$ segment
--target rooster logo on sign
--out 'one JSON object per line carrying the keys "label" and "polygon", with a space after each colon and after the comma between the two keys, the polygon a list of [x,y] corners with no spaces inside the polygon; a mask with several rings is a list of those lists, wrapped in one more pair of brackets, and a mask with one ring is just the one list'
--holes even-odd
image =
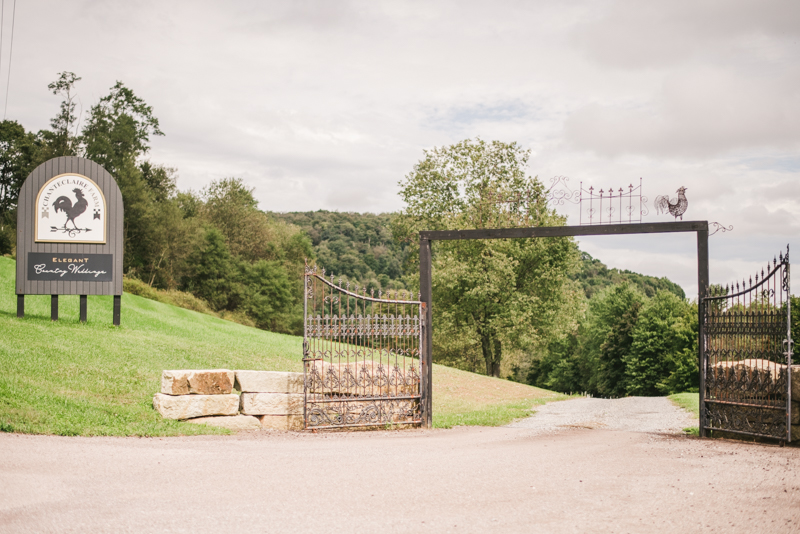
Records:
{"label": "rooster logo on sign", "polygon": [[[57,214],[60,210],[65,213],[67,217],[63,227],[59,228],[55,227],[51,227],[51,231],[55,232],[60,230],[67,233],[72,236],[83,231],[90,231],[90,229],[81,229],[76,226],[75,219],[84,213],[88,206],[88,202],[85,198],[82,189],[76,187],[73,191],[77,201],[73,204],[71,200],[65,196],[59,196],[53,204],[54,210]],[[68,229],[67,225],[70,221],[74,227]]]}
{"label": "rooster logo on sign", "polygon": [[679,198],[670,200],[668,196],[662,195],[657,196],[655,200],[655,206],[658,213],[664,213],[668,212],[677,219],[679,216],[682,221],[682,216],[685,212],[688,206],[688,201],[685,195],[686,187],[680,187],[677,191]]}

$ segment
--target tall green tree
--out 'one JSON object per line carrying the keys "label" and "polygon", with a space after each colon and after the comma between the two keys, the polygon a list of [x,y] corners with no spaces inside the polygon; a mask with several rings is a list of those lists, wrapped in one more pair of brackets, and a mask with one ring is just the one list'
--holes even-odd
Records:
{"label": "tall green tree", "polygon": [[100,99],[98,103],[91,107],[82,135],[86,157],[100,164],[115,177],[129,172],[129,167],[136,167],[136,161],[150,150],[150,137],[164,135],[159,126],[159,121],[153,114],[152,107],[121,82],[117,81],[108,94]]}
{"label": "tall green tree", "polygon": [[597,354],[596,379],[596,389],[599,394],[606,397],[620,397],[625,395],[628,388],[625,358],[630,351],[633,340],[633,332],[637,324],[639,312],[645,301],[645,296],[629,284],[621,284],[604,291],[589,303],[589,316],[593,319],[587,329],[592,332],[589,337],[587,351]]}
{"label": "tall green tree", "polygon": [[40,161],[41,143],[39,137],[30,132],[26,132],[22,125],[15,121],[5,120],[0,123],[0,255],[13,252],[16,241],[16,211],[19,194],[22,185],[29,174]]}
{"label": "tall green tree", "polygon": [[42,161],[61,156],[78,156],[81,149],[81,142],[79,133],[80,123],[80,117],[76,110],[77,105],[76,98],[75,84],[82,79],[70,71],[59,72],[59,78],[47,86],[54,95],[62,97],[59,112],[51,121],[51,130],[43,130],[40,134],[43,141],[43,148]]}
{"label": "tall green tree", "polygon": [[203,212],[207,221],[220,229],[232,254],[253,261],[271,258],[272,227],[267,215],[257,209],[258,203],[253,194],[253,189],[246,186],[241,178],[227,178],[213,182],[201,192],[205,202]]}
{"label": "tall green tree", "polygon": [[0,123],[0,224],[4,219],[5,215],[15,210],[20,188],[29,173],[38,162],[39,157],[37,153],[39,148],[36,137],[33,133],[25,131],[24,127],[15,121],[5,120]]}
{"label": "tall green tree", "polygon": [[71,71],[60,72],[57,80],[51,83],[47,87],[55,95],[61,95],[63,98],[59,112],[50,122],[52,129],[48,144],[49,151],[48,159],[60,156],[77,156],[80,143],[79,133],[80,123],[80,117],[75,113],[76,103],[75,85],[81,78]]}
{"label": "tall green tree", "polygon": [[[435,351],[449,352],[467,350],[477,345],[484,360],[486,375],[499,376],[504,350],[542,345],[556,332],[575,326],[574,311],[582,296],[579,287],[568,277],[578,266],[579,256],[574,242],[567,238],[452,241],[437,243],[433,260],[434,333]],[[425,156],[400,183],[400,194],[407,207],[392,221],[395,236],[412,244],[417,241],[417,231],[424,230],[564,225],[564,219],[547,207],[541,182],[526,175],[529,152],[515,143],[489,142],[477,139],[426,151]],[[439,343],[437,331],[460,332],[461,347],[451,336]]]}
{"label": "tall green tree", "polygon": [[189,260],[193,267],[191,273],[184,282],[184,288],[207,302],[215,310],[236,308],[229,305],[233,286],[236,282],[235,260],[231,256],[222,233],[213,226],[206,226],[200,230],[198,243],[190,255]]}
{"label": "tall green tree", "polygon": [[[153,114],[152,107],[148,105],[129,88],[119,81],[90,109],[81,137],[84,155],[101,165],[114,176],[121,191],[125,209],[124,233],[125,241],[125,272],[146,278],[165,254],[163,245],[154,247],[153,240],[165,237],[172,229],[163,225],[180,219],[173,214],[165,218],[156,204],[161,197],[174,191],[174,178],[169,169],[156,167],[143,160],[150,148],[150,137],[163,135],[158,120]],[[152,188],[153,183],[160,187]]]}
{"label": "tall green tree", "polygon": [[624,358],[626,367],[627,393],[631,395],[642,395],[649,396],[684,391],[691,387],[696,377],[696,354],[697,322],[691,318],[697,315],[697,310],[673,294],[665,291],[660,291],[642,306],[636,325],[633,329],[630,351]]}

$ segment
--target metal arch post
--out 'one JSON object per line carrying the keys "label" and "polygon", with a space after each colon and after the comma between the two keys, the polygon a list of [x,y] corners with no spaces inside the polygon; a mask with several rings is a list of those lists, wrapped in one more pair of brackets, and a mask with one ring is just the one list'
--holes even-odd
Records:
{"label": "metal arch post", "polygon": [[789,247],[787,243],[787,249],[785,261],[785,272],[784,276],[785,286],[782,288],[785,292],[787,300],[787,316],[786,320],[787,324],[786,353],[787,375],[787,388],[786,395],[787,401],[786,426],[787,432],[786,441],[790,443],[792,440],[792,386],[793,348],[794,342],[792,338],[791,325],[791,301],[790,278]]}
{"label": "metal arch post", "polygon": [[420,299],[423,304],[425,317],[424,336],[422,347],[422,376],[421,401],[423,413],[423,427],[432,429],[432,275],[431,252],[431,239],[420,236]]}
{"label": "metal arch post", "polygon": [[705,304],[704,299],[707,295],[709,282],[708,237],[708,229],[706,225],[705,229],[697,229],[697,238],[698,276],[698,349],[699,383],[699,437],[706,437],[705,383],[706,370],[705,331]]}

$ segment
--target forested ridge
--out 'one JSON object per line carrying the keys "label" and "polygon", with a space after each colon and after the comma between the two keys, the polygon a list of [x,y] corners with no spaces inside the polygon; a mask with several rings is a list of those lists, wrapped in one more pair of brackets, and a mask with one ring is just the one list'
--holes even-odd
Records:
{"label": "forested ridge", "polygon": [[[124,261],[126,291],[195,309],[271,331],[302,334],[302,274],[306,261],[375,293],[393,289],[418,290],[418,231],[424,229],[554,226],[567,222],[547,204],[540,181],[526,174],[529,152],[515,143],[473,140],[430,150],[400,183],[404,210],[379,214],[326,211],[277,213],[260,211],[253,190],[236,177],[221,177],[199,191],[177,189],[178,170],[149,158],[150,139],[164,134],[151,107],[119,81],[79,121],[74,102],[78,76],[65,72],[48,87],[62,101],[50,128],[33,133],[11,119],[0,124],[0,254],[15,253],[16,200],[21,183],[38,164],[57,156],[84,156],[100,163],[118,180],[125,206]],[[572,238],[438,242],[434,247],[434,358],[439,363],[563,391],[585,391],[607,396],[668,393],[690,389],[696,385],[697,306],[687,301],[683,290],[670,280],[610,268],[581,250]],[[526,203],[497,200],[525,197]]]}
{"label": "forested ridge", "polygon": [[310,240],[319,266],[325,268],[327,272],[359,282],[361,286],[370,289],[406,289],[403,282],[404,266],[408,252],[408,248],[405,243],[399,243],[392,235],[391,222],[394,215],[386,213],[378,214],[319,210],[310,212],[269,213],[275,218],[296,226],[303,230]]}
{"label": "forested ridge", "polygon": [[[392,220],[398,214],[392,213],[379,214],[319,210],[306,212],[268,212],[271,216],[301,228],[311,240],[318,263],[329,272],[362,282],[362,287],[402,289],[404,273],[410,270],[405,266],[408,261],[409,249],[406,242],[400,242],[392,237]],[[686,295],[681,287],[665,277],[660,278],[608,267],[598,259],[585,252],[581,252],[581,262],[578,270],[571,274],[571,278],[578,281],[589,299],[604,287],[627,283],[639,288],[647,297],[652,297],[660,290],[668,291],[683,299]],[[407,273],[414,276],[416,271]]]}

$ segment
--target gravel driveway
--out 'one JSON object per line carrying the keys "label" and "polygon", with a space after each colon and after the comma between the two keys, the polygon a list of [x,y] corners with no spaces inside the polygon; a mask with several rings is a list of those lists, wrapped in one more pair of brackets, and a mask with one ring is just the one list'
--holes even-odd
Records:
{"label": "gravel driveway", "polygon": [[357,533],[695,533],[743,534],[800,532],[800,448],[700,439],[677,435],[607,430],[632,425],[643,429],[642,421],[659,431],[684,425],[647,412],[669,412],[648,402],[580,399],[552,404],[512,428],[459,427],[454,429],[333,433],[244,432],[234,436],[207,436],[172,438],[91,438],[0,434],[0,532],[214,533],[218,532]]}
{"label": "gravel driveway", "polygon": [[532,416],[509,425],[514,428],[525,428],[537,433],[551,433],[570,428],[604,429],[637,432],[672,433],[680,434],[684,428],[698,426],[698,420],[691,414],[676,406],[665,397],[629,397],[617,399],[582,398],[549,403],[536,409],[536,413]]}

